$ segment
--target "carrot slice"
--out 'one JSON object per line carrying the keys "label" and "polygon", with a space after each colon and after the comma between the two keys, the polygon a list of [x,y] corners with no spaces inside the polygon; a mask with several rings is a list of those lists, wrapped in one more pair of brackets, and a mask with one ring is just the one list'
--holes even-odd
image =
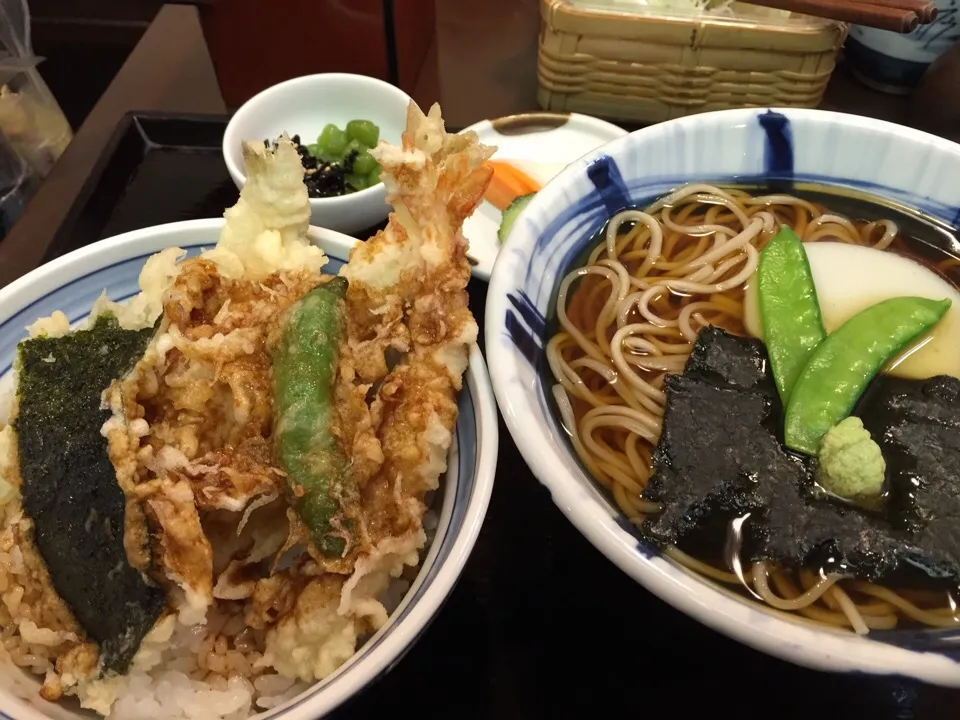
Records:
{"label": "carrot slice", "polygon": [[526,174],[508,162],[492,160],[486,163],[493,168],[493,176],[485,194],[485,199],[496,207],[502,212],[518,197],[537,192],[541,189],[541,185]]}

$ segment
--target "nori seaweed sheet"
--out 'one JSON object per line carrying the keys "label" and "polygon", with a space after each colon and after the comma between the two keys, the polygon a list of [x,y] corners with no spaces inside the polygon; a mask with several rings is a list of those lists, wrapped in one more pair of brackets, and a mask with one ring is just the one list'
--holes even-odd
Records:
{"label": "nori seaweed sheet", "polygon": [[143,638],[156,621],[165,605],[164,591],[146,581],[140,572],[129,565],[124,547],[125,495],[119,486],[101,429],[110,412],[101,409],[101,394],[113,381],[129,371],[142,355],[154,330],[132,331],[121,329],[113,315],[101,315],[90,329],[55,338],[40,337],[23,341],[19,347],[18,413],[13,423],[17,433],[24,509],[35,525],[34,542],[49,572],[54,589],[65,602],[88,637],[99,645],[104,669],[122,673],[127,669]]}
{"label": "nori seaweed sheet", "polygon": [[710,326],[701,331],[685,367],[684,376],[701,377],[715,384],[728,385],[744,390],[756,391],[766,396],[779,397],[776,391],[773,379],[768,367],[768,359],[765,347],[760,341],[732,335],[716,327]]}
{"label": "nori seaweed sheet", "polygon": [[828,571],[851,572],[862,579],[888,580],[904,587],[954,586],[960,577],[960,420],[950,406],[960,395],[960,381],[947,377],[915,382],[881,376],[858,405],[857,413],[882,447],[888,465],[887,500],[882,510],[866,510],[825,495],[814,483],[815,460],[788,452],[782,442],[783,409],[773,383],[763,345],[757,340],[733,336],[714,327],[701,331],[683,375],[668,376],[662,435],[653,457],[654,471],[644,497],[664,504],[664,512],[645,521],[641,532],[659,546],[676,545],[692,553],[713,557],[724,544],[730,521],[748,514],[743,551],[749,560],[771,560],[787,566],[821,567]]}
{"label": "nori seaweed sheet", "polygon": [[958,411],[960,396],[960,379],[941,375],[923,381],[881,376],[872,385],[857,407],[857,413],[880,446],[887,464],[887,483],[889,515],[891,522],[908,533],[913,547],[905,555],[900,572],[932,577],[950,582],[957,582],[960,553],[960,417]]}
{"label": "nori seaweed sheet", "polygon": [[646,499],[664,504],[664,511],[644,524],[645,533],[661,544],[697,543],[698,530],[707,530],[704,542],[710,546],[712,530],[717,523],[723,528],[731,520],[762,508],[759,478],[780,473],[787,475],[787,481],[799,484],[804,478],[805,468],[786,456],[773,434],[766,429],[776,418],[778,410],[770,397],[760,392],[742,390],[732,386],[715,386],[703,378],[672,375],[666,378],[667,401],[661,438],[653,458],[654,472],[643,495]]}

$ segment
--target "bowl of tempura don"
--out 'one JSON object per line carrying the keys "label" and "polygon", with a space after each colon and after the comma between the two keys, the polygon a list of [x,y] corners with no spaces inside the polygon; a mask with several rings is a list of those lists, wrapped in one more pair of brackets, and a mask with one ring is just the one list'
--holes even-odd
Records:
{"label": "bowl of tempura don", "polygon": [[[407,212],[366,243],[308,225],[309,205],[296,150],[283,142],[271,150],[252,144],[246,151],[248,182],[223,219],[190,221],[149,228],[102,241],[55,260],[0,290],[0,490],[0,590],[4,639],[0,677],[0,712],[14,719],[86,717],[90,711],[113,718],[312,718],[324,715],[394,665],[422,632],[454,585],[479,531],[491,491],[497,448],[495,408],[465,291],[469,274],[458,226],[483,194],[485,149],[475,141],[450,143],[436,107],[427,117],[412,105],[404,145],[378,148],[383,165],[399,176],[392,199]],[[427,156],[413,138],[435,148]]]}

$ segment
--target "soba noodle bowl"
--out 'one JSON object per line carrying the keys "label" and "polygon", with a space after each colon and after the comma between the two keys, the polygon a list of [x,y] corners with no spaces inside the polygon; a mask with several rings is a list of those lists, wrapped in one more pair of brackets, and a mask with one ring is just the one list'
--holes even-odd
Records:
{"label": "soba noodle bowl", "polygon": [[[804,199],[787,195],[752,195],[742,190],[692,184],[681,188],[642,211],[628,210],[614,216],[584,265],[569,272],[561,281],[556,309],[558,331],[549,341],[546,352],[560,414],[583,466],[610,492],[622,512],[636,525],[661,508],[641,497],[652,471],[652,455],[659,438],[665,403],[664,378],[669,373],[681,373],[700,329],[712,324],[734,334],[745,334],[745,288],[757,269],[760,252],[782,224],[790,226],[805,243],[826,240],[910,252],[895,222],[887,219],[869,222],[852,221]],[[814,621],[866,633],[869,629],[889,629],[905,619],[930,626],[954,626],[959,623],[951,597],[943,592],[900,591],[812,569],[792,570],[761,562],[739,568],[734,557],[727,562],[693,557],[671,546],[666,554],[678,563],[717,582],[739,589],[777,610],[794,613]],[[943,255],[943,271],[957,263]]]}

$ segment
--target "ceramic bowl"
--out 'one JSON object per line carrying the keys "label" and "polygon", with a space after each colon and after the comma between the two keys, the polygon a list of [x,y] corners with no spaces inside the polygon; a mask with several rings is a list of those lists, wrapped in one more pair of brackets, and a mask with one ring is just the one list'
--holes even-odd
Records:
{"label": "ceramic bowl", "polygon": [[[449,467],[433,505],[439,516],[435,537],[424,550],[420,570],[405,597],[384,626],[361,646],[353,657],[336,672],[286,704],[256,717],[280,720],[312,720],[326,714],[393,667],[427,627],[458,579],[482,524],[492,490],[498,449],[498,426],[496,406],[484,361],[479,349],[473,348],[459,403],[460,413],[449,458]],[[146,258],[164,248],[177,245],[193,255],[216,244],[223,222],[220,218],[173,223],[139,230],[95,243],[50,262],[0,290],[0,397],[6,396],[12,385],[11,367],[18,342],[26,336],[26,325],[61,308],[74,324],[85,318],[98,295],[105,289],[111,300],[122,300],[138,292],[138,275]],[[93,717],[70,706],[51,704],[39,698],[37,679],[0,660],[0,717],[4,720],[70,720]],[[311,227],[311,237],[330,257],[326,272],[337,272],[357,240],[326,230]],[[0,422],[7,421],[5,406],[0,414]]]}
{"label": "ceramic bowl", "polygon": [[960,40],[960,28],[957,23],[957,14],[960,9],[960,0],[934,0],[939,13],[933,23],[919,26],[909,34],[900,34],[858,25],[850,26],[848,38],[844,46],[845,61],[855,76],[865,84],[875,89],[896,94],[910,94],[933,62]]}
{"label": "ceramic bowl", "polygon": [[960,146],[914,130],[862,117],[809,110],[760,110],[750,109],[701,114],[653,126],[612,142],[570,165],[542,190],[519,217],[496,262],[490,283],[486,311],[486,346],[498,403],[511,433],[528,464],[572,523],[610,560],[660,598],[707,625],[757,649],[804,666],[831,671],[905,675],[933,683],[960,686],[960,633],[956,630],[875,631],[862,638],[841,630],[833,631],[771,613],[680,568],[639,539],[613,502],[582,468],[554,412],[550,385],[544,374],[544,349],[559,281],[610,215],[628,206],[642,205],[681,185],[694,181],[721,183],[811,182],[855,189],[913,207],[955,227],[960,220]]}
{"label": "ceramic bowl", "polygon": [[[244,184],[245,178],[241,150],[242,141],[273,140],[285,131],[291,137],[298,134],[304,145],[314,142],[325,125],[332,123],[342,128],[350,121],[356,119],[370,120],[380,128],[380,138],[398,146],[405,128],[407,108],[411,98],[404,92],[391,84],[368,76],[337,73],[326,73],[295,78],[270,87],[251,98],[236,111],[225,129],[222,150],[228,172],[239,189]],[[340,197],[310,199],[311,224],[349,234],[370,228],[386,219],[390,210],[384,185],[379,183],[372,187]]]}

